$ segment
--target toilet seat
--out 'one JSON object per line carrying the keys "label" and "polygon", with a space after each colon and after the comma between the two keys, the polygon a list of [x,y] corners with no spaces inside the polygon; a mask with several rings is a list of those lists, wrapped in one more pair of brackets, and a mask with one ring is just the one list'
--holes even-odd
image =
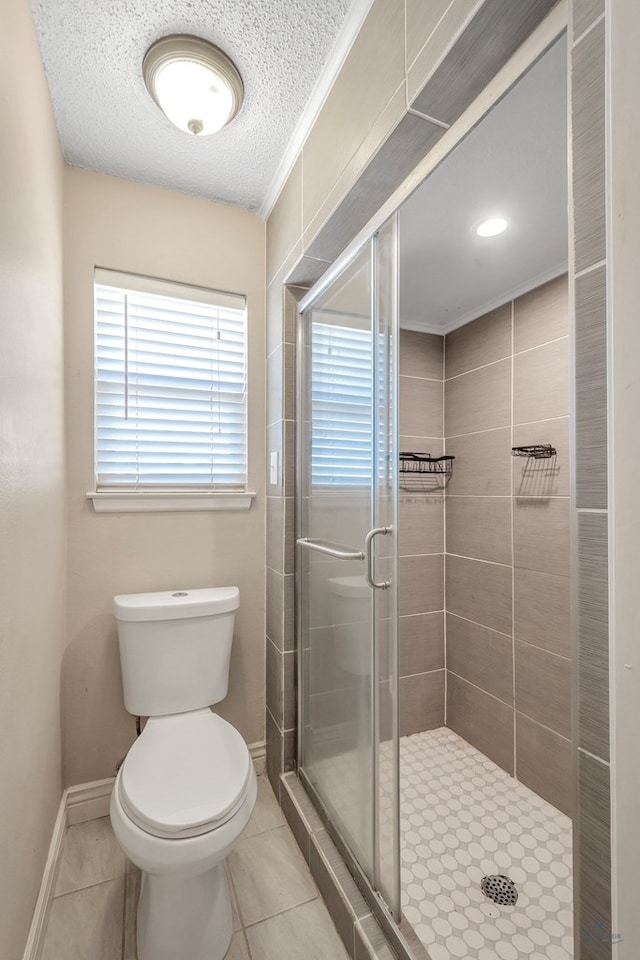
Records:
{"label": "toilet seat", "polygon": [[130,749],[117,778],[119,800],[127,816],[144,831],[157,837],[176,839],[199,836],[215,829],[232,818],[242,804],[251,781],[252,763],[246,743],[236,729],[208,709],[175,715],[149,718],[142,734]]}

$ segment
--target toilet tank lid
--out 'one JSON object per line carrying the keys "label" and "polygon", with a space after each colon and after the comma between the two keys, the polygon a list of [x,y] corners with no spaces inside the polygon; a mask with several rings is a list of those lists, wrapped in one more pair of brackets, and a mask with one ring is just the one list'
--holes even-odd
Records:
{"label": "toilet tank lid", "polygon": [[124,621],[150,621],[183,619],[223,614],[237,610],[239,603],[239,590],[237,586],[226,587],[204,588],[124,595],[116,595],[113,601],[115,618]]}

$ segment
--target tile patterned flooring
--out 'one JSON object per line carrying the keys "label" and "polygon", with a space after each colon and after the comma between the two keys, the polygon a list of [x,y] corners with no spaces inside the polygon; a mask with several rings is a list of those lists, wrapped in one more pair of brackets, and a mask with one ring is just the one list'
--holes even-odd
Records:
{"label": "tile patterned flooring", "polygon": [[[234,911],[234,936],[225,960],[347,960],[348,956],[339,938],[299,849],[276,801],[266,777],[259,776],[258,801],[251,821],[228,861]],[[139,888],[139,874],[122,853],[112,832],[108,817],[71,826],[67,831],[44,943],[42,960],[136,960],[135,935],[135,913]]]}
{"label": "tile patterned flooring", "polygon": [[[402,903],[405,916],[427,948],[432,960],[571,960],[573,953],[572,928],[572,821],[504,771],[452,731],[444,727],[400,739]],[[484,875],[507,874],[516,884],[520,895],[515,906],[498,906],[484,896],[479,887]]]}

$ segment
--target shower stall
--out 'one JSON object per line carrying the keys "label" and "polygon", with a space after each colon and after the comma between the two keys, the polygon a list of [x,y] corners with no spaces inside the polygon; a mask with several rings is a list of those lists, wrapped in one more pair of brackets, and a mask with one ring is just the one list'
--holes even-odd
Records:
{"label": "shower stall", "polygon": [[[572,671],[569,620],[569,324],[566,205],[566,105],[562,99],[567,51],[562,37],[448,158],[353,256],[301,300],[298,333],[297,545],[298,775],[383,927],[400,930],[414,957],[519,960],[571,960],[573,952],[571,709]],[[475,195],[483,190],[518,212],[529,234],[516,224],[506,243],[483,247],[468,236]],[[530,164],[542,128],[548,154]]]}

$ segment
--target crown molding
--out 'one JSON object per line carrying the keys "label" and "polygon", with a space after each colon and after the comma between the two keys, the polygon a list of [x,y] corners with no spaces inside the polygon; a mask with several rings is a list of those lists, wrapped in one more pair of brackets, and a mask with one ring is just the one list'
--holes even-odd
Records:
{"label": "crown molding", "polygon": [[372,5],[373,0],[354,0],[347,14],[336,41],[298,121],[260,207],[259,214],[264,220],[268,218],[274,207],[291,171],[341,69]]}

